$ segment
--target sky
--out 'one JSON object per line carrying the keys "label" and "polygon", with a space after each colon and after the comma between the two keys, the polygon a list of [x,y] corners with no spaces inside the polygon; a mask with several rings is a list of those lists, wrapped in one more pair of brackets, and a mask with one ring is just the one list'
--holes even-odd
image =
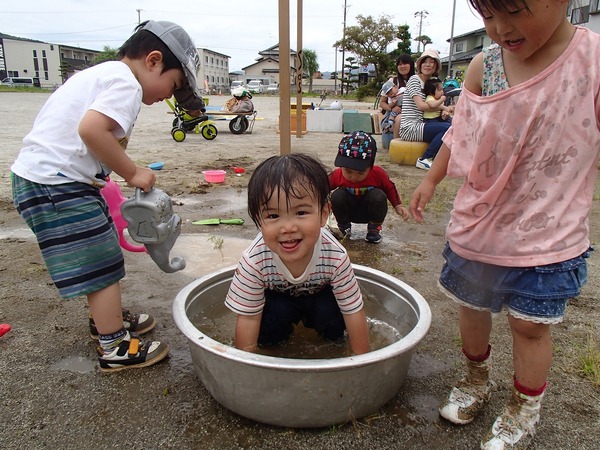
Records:
{"label": "sky", "polygon": [[[62,44],[100,51],[106,46],[117,48],[129,37],[139,20],[168,20],[181,25],[190,35],[198,47],[212,50],[230,56],[230,71],[240,70],[254,63],[259,56],[258,52],[277,44],[279,40],[279,0],[238,0],[171,2],[155,0],[104,0],[100,1],[80,0],[29,0],[25,8],[14,2],[5,2],[0,13],[0,33],[57,44]],[[409,25],[412,38],[426,34],[434,42],[427,47],[437,49],[443,57],[448,55],[450,38],[452,34],[452,11],[455,3],[454,37],[484,27],[481,19],[470,10],[467,0],[399,0],[386,2],[374,0],[302,0],[302,48],[316,51],[320,71],[333,71],[342,66],[341,52],[337,57],[333,44],[343,36],[344,6],[346,4],[346,26],[356,25],[356,15],[371,16],[375,19],[387,14],[395,25]],[[297,0],[289,0],[290,18],[290,47],[297,50]],[[417,43],[413,42],[413,51],[417,51]]]}

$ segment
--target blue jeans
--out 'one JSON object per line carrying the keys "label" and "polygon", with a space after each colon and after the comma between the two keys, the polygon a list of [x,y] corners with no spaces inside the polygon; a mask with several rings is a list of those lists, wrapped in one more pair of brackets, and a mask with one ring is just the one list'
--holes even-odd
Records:
{"label": "blue jeans", "polygon": [[589,257],[589,252],[568,260],[547,265],[530,267],[503,267],[465,259],[454,253],[447,243],[443,255],[446,261],[442,269],[439,281],[440,286],[460,304],[478,310],[496,313],[507,307],[513,316],[541,323],[556,323],[562,320],[568,299],[579,296],[581,287],[587,282],[587,266],[585,258]]}
{"label": "blue jeans", "polygon": [[265,291],[265,304],[262,315],[258,341],[259,345],[271,346],[278,345],[288,340],[294,329],[294,325],[302,321],[305,327],[315,329],[319,336],[327,340],[336,341],[344,337],[345,323],[331,286],[328,286],[315,294],[293,297],[285,292],[278,292],[270,290]]}
{"label": "blue jeans", "polygon": [[435,158],[442,144],[442,138],[447,130],[450,128],[451,124],[447,122],[437,121],[425,121],[424,124],[423,141],[429,142],[429,145],[424,153],[420,158],[423,159]]}

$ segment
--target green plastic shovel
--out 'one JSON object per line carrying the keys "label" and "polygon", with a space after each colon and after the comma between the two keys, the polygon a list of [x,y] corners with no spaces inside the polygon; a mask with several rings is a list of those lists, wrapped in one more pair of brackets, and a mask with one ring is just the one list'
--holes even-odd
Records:
{"label": "green plastic shovel", "polygon": [[236,225],[244,225],[244,220],[240,218],[226,219],[212,218],[209,219],[193,221],[192,224],[197,225],[217,225],[221,224]]}

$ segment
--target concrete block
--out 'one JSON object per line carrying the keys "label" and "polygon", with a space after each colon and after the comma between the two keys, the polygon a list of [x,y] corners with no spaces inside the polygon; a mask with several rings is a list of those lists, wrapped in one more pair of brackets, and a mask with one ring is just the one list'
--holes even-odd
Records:
{"label": "concrete block", "polygon": [[343,110],[306,110],[307,122],[307,131],[312,132],[337,132],[341,133],[343,129],[342,125],[343,123]]}

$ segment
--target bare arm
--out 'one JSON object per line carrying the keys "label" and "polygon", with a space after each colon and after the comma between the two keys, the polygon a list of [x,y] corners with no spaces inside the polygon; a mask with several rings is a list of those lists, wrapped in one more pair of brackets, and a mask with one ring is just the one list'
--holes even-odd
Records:
{"label": "bare arm", "polygon": [[386,95],[382,95],[381,97],[380,104],[381,108],[385,110],[385,111],[389,111],[393,108],[392,107],[388,102],[388,98]]}
{"label": "bare arm", "polygon": [[114,120],[99,112],[92,110],[88,110],[82,119],[79,125],[78,131],[81,138],[90,152],[111,169],[126,180],[132,186],[141,188],[145,191],[150,190],[156,182],[156,177],[151,169],[137,166],[127,155],[112,132],[119,126]]}
{"label": "bare arm", "polygon": [[478,53],[473,59],[470,63],[467,70],[463,87],[472,93],[478,95],[482,94],[483,61],[483,57],[482,53]]}
{"label": "bare arm", "polygon": [[262,313],[254,315],[243,315],[239,314],[236,321],[235,336],[234,343],[236,348],[250,352],[255,352],[258,347],[258,339],[262,317]]}
{"label": "bare arm", "polygon": [[370,351],[369,335],[368,326],[364,309],[361,310],[352,314],[347,314],[343,315],[352,351],[356,354],[362,354]]}
{"label": "bare arm", "polygon": [[431,107],[420,95],[414,95],[412,98],[416,105],[419,110],[425,112],[437,111],[439,108],[435,107]]}
{"label": "bare arm", "polygon": [[446,174],[448,163],[450,156],[450,150],[444,143],[440,149],[433,162],[432,166],[420,184],[415,190],[412,196],[409,208],[410,214],[417,222],[422,223],[424,220],[423,212],[426,205],[433,196],[436,186],[442,181]]}

